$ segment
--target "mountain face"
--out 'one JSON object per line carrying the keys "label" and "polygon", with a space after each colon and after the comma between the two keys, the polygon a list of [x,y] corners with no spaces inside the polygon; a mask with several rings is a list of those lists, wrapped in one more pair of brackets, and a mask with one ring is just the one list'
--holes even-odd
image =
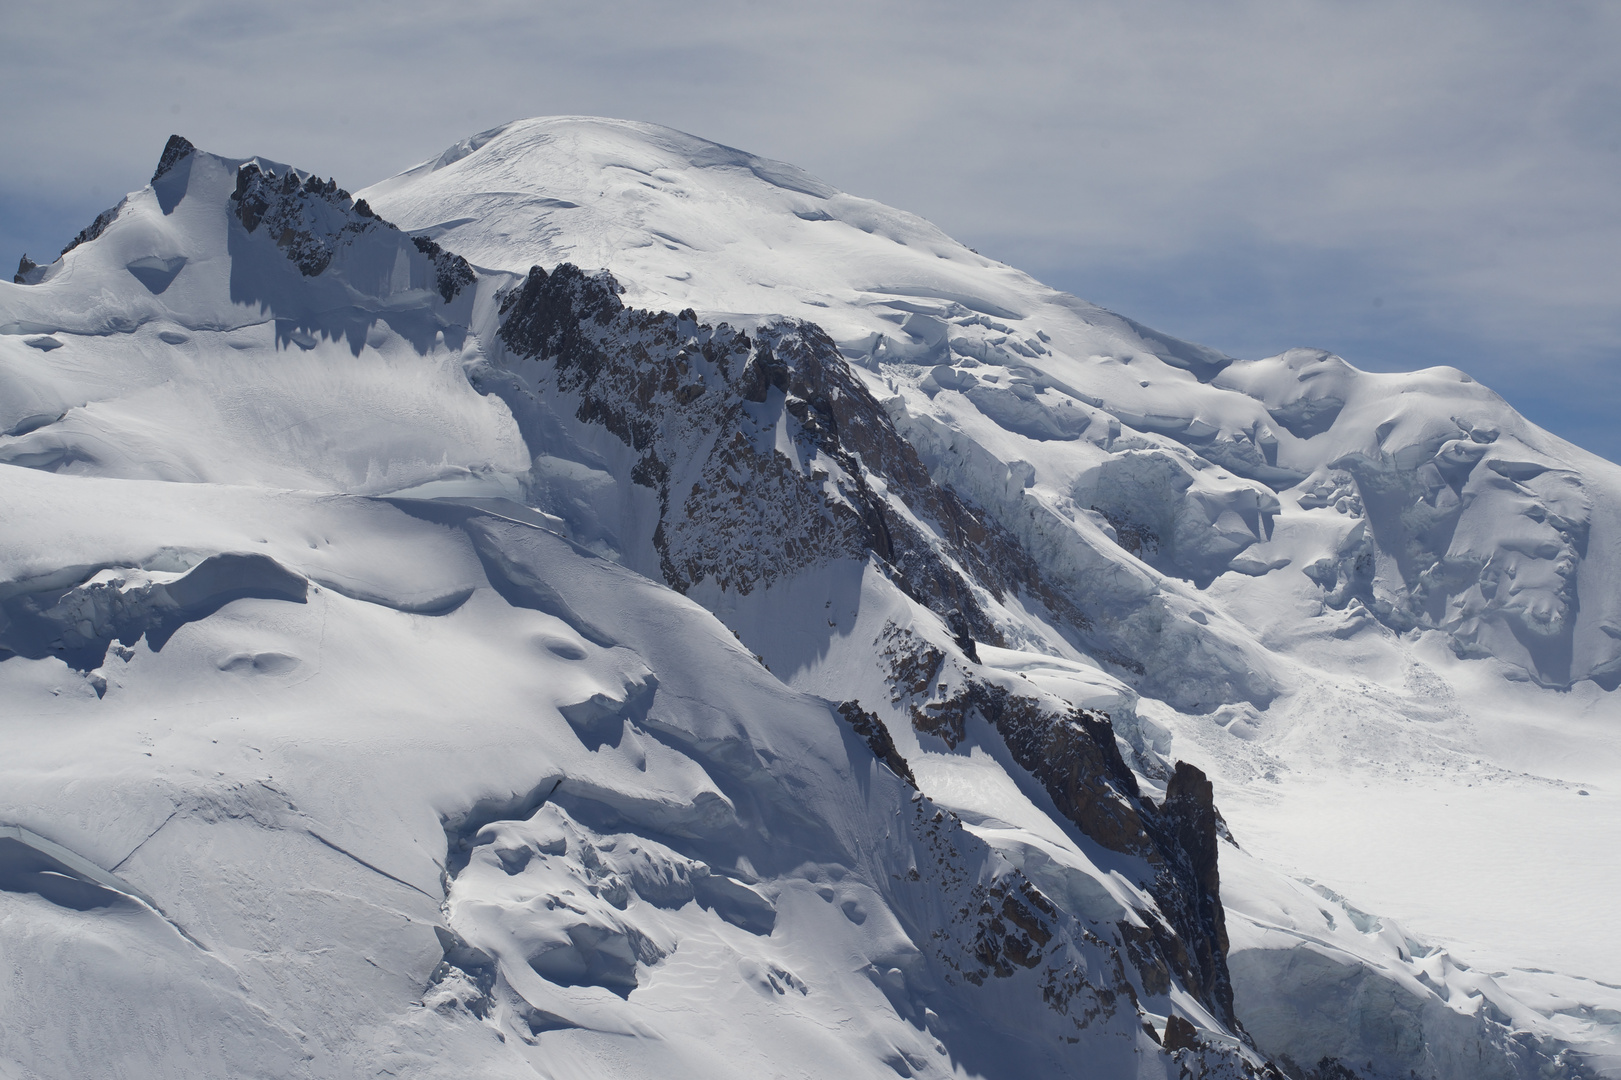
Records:
{"label": "mountain face", "polygon": [[[357,195],[279,162],[219,158],[172,137],[149,185],[95,220],[57,260],[0,285],[0,671],[9,754],[0,802],[0,917],[21,979],[5,990],[0,1069],[26,1076],[652,1075],[1505,1077],[1621,1075],[1614,960],[1602,942],[1566,963],[1560,920],[1530,913],[1518,879],[1492,897],[1386,857],[1366,887],[1415,894],[1422,932],[1357,908],[1301,851],[1355,860],[1358,822],[1456,797],[1462,811],[1383,837],[1389,853],[1425,829],[1461,848],[1492,832],[1530,878],[1578,845],[1614,839],[1606,784],[1581,788],[1549,760],[1576,755],[1605,779],[1621,660],[1621,472],[1539,430],[1458,371],[1373,376],[1313,349],[1245,362],[1159,334],[972,253],[916,217],[840,193],[794,168],[645,124],[565,118],[512,123]],[[1519,933],[1493,954],[1457,912],[1504,909]],[[1602,858],[1562,912],[1601,911]],[[1523,829],[1473,811],[1476,786]]]}

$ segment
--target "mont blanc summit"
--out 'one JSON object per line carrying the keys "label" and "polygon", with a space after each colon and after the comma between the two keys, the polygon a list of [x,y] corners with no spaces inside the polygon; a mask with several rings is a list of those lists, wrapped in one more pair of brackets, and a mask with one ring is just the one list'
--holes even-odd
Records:
{"label": "mont blanc summit", "polygon": [[172,137],[151,177],[46,264],[24,259],[0,308],[0,932],[14,976],[0,988],[0,1076],[631,1076],[1511,1078],[1621,1076],[1621,944],[1603,929],[1621,872],[1621,469],[1542,431],[1460,370],[1374,375],[1317,348],[1247,361],[1169,337],[974,253],[917,216],[840,192],[798,169],[653,125],[569,116],[509,123],[362,191],[265,158],[227,159]]}

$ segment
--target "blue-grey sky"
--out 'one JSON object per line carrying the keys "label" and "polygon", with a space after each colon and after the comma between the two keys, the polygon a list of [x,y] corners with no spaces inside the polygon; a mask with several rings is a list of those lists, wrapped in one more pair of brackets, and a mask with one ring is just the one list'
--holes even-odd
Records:
{"label": "blue-grey sky", "polygon": [[917,212],[982,252],[1166,331],[1249,358],[1310,344],[1382,371],[1452,363],[1491,385],[1534,420],[1615,461],[1621,453],[1621,159],[1621,5],[1613,2],[1137,0],[1131,3],[844,0],[792,4],[750,0],[391,3],[84,2],[0,6],[0,256],[52,255],[99,210],[144,182],[171,130],[217,152],[288,160],[358,188],[426,158],[463,136],[519,116],[577,113],[650,120],[803,166],[839,187]]}

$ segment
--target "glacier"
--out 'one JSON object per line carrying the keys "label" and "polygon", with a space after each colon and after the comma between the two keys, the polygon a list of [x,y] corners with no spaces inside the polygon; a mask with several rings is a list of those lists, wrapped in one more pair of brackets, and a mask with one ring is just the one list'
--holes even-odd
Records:
{"label": "glacier", "polygon": [[95,220],[58,259],[0,284],[0,672],[8,746],[0,814],[0,923],[17,976],[1,993],[0,1076],[650,1075],[1508,1077],[1621,1075],[1621,953],[1604,929],[1615,878],[1621,471],[1537,428],[1459,370],[1370,375],[1319,349],[1243,361],[1156,332],[970,251],[918,217],[843,193],[794,168],[653,125],[567,116],[512,123],[358,193],[269,158],[225,159],[171,138],[150,183]]}

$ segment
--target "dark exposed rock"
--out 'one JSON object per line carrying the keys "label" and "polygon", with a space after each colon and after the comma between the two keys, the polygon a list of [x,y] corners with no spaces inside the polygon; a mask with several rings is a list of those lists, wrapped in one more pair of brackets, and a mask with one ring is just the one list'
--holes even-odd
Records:
{"label": "dark exposed rock", "polygon": [[[888,673],[892,703],[898,705],[910,699],[927,698],[946,658],[945,653],[914,633],[891,625],[887,627],[875,647],[882,645],[881,657]],[[950,737],[942,736],[950,747],[954,747],[965,736],[960,724],[950,729]],[[914,701],[913,714],[914,726],[928,721],[921,721]]]}
{"label": "dark exposed rock", "polygon": [[[698,324],[690,311],[675,315],[626,309],[611,274],[588,275],[565,263],[549,273],[537,266],[503,301],[500,337],[515,358],[553,365],[558,389],[579,396],[576,419],[602,425],[642,455],[633,478],[659,492],[661,515],[654,537],[666,583],[683,591],[706,579],[742,593],[823,561],[877,555],[904,593],[943,616],[959,641],[1001,643],[1001,636],[953,560],[997,599],[1016,591],[1043,603],[1060,620],[1084,627],[1086,616],[1043,581],[1035,562],[1011,533],[932,480],[913,450],[819,326],[790,320],[763,327],[752,336],[732,327]],[[755,411],[779,401],[789,420],[800,464],[751,438]],[[927,538],[890,500],[897,497],[940,538]],[[668,478],[677,465],[696,480],[682,492],[670,489]],[[869,481],[881,479],[887,499]]]}
{"label": "dark exposed rock", "polygon": [[304,276],[316,276],[324,271],[339,248],[351,242],[355,236],[384,226],[378,219],[354,216],[347,193],[313,175],[301,178],[293,169],[279,176],[253,161],[240,167],[232,199],[239,220],[250,234],[262,225]]}
{"label": "dark exposed rock", "polygon": [[926,798],[913,798],[913,831],[935,864],[927,880],[915,871],[907,879],[914,887],[929,890],[931,900],[944,900],[950,912],[944,927],[929,935],[937,961],[973,985],[983,985],[987,979],[1008,979],[1022,971],[1046,966],[1043,999],[1056,1012],[1072,1014],[1078,997],[1101,1003],[1095,1010],[1083,1010],[1076,1026],[1084,1027],[1099,1012],[1113,1013],[1121,988],[1128,995],[1133,993],[1115,956],[1113,979],[1099,979],[1065,955],[1063,936],[1112,953],[1109,944],[1077,926],[1016,868],[985,881],[963,873],[972,860],[963,851],[965,845],[978,846],[955,815],[932,807]]}
{"label": "dark exposed rock", "polygon": [[[374,233],[400,232],[395,225],[377,216],[363,200],[355,201],[333,181],[288,170],[279,176],[255,160],[240,166],[231,202],[236,217],[251,235],[262,227],[305,276],[314,277],[324,272],[338,252],[361,236]],[[467,261],[425,237],[411,237],[414,248],[433,263],[436,289],[447,304],[477,278]]]}
{"label": "dark exposed rock", "polygon": [[80,245],[94,240],[99,237],[117,216],[117,208],[112,208],[99,214],[91,224],[82,230],[62,249],[61,254],[65,255]]}
{"label": "dark exposed rock", "polygon": [[1168,993],[1171,987],[1171,972],[1161,951],[1159,941],[1160,935],[1147,926],[1136,926],[1124,920],[1115,925],[1128,957],[1139,974],[1145,992],[1156,995]]}
{"label": "dark exposed rock", "polygon": [[1043,947],[1054,937],[1052,925],[1058,914],[1057,909],[1021,874],[1016,878],[996,882],[983,890],[983,896],[976,911],[979,921],[970,954],[983,965],[986,973],[998,978],[1008,978],[1015,974],[1016,967],[1033,968],[1041,964]]}
{"label": "dark exposed rock", "polygon": [[24,253],[21,257],[19,263],[18,268],[14,276],[14,283],[21,284],[27,284],[27,275],[32,271],[37,269],[37,265]]}
{"label": "dark exposed rock", "polygon": [[1166,1051],[1171,1052],[1187,1048],[1193,1048],[1198,1045],[1197,1030],[1190,1021],[1176,1015],[1168,1016],[1162,1043]]}
{"label": "dark exposed rock", "polygon": [[1270,408],[1269,413],[1276,422],[1297,438],[1309,439],[1328,430],[1344,408],[1345,401],[1329,394],[1317,397],[1303,397],[1287,405]]}
{"label": "dark exposed rock", "polygon": [[504,317],[499,336],[514,353],[531,358],[552,357],[560,368],[581,367],[590,372],[608,362],[600,349],[581,332],[580,323],[586,319],[602,327],[626,309],[618,297],[618,283],[607,273],[590,276],[571,264],[564,263],[549,274],[539,266],[532,267],[524,281],[504,298],[499,309]]}
{"label": "dark exposed rock", "polygon": [[1086,834],[1113,851],[1148,855],[1152,844],[1134,804],[1139,797],[1135,778],[1121,758],[1108,717],[1088,710],[1070,710],[1067,716],[1055,716],[1035,699],[1017,696],[991,684],[973,683],[965,694],[998,730],[1016,760],[1041,782],[1065,817],[1079,825]]}
{"label": "dark exposed rock", "polygon": [[899,777],[916,789],[917,783],[909,765],[897,749],[887,728],[879,717],[862,709],[857,701],[847,701],[838,706],[838,713],[867,744],[877,758],[884,763]]}
{"label": "dark exposed rock", "polygon": [[[413,236],[412,241],[417,250],[430,258],[435,263],[437,288],[446,303],[450,303],[462,289],[476,281],[476,276],[465,259],[444,249],[431,239],[421,236]],[[354,206],[355,212],[363,217],[374,217],[363,199]],[[364,205],[367,212],[361,215],[360,210]]]}
{"label": "dark exposed rock", "polygon": [[172,134],[166,144],[150,182],[154,184],[174,167],[182,158],[195,151],[195,146],[179,134]]}
{"label": "dark exposed rock", "polygon": [[1179,762],[1168,784],[1166,801],[1159,808],[1143,797],[1135,776],[1119,751],[1111,721],[1104,713],[1071,708],[1059,711],[959,668],[946,676],[947,654],[909,631],[890,626],[875,645],[889,670],[892,704],[907,708],[916,731],[940,737],[952,749],[965,738],[969,716],[979,715],[997,731],[1017,764],[1042,785],[1058,811],[1084,834],[1109,850],[1145,858],[1154,875],[1146,883],[1166,920],[1145,931],[1120,928],[1147,988],[1161,981],[1155,970],[1173,972],[1218,1018],[1235,1025],[1230,975],[1225,961],[1228,945],[1217,870],[1217,838],[1222,822],[1214,807],[1210,783],[1196,767]]}
{"label": "dark exposed rock", "polygon": [[1165,799],[1156,816],[1162,838],[1161,849],[1180,887],[1174,893],[1181,922],[1197,928],[1197,932],[1180,935],[1191,948],[1191,962],[1197,965],[1201,982],[1221,1018],[1233,1022],[1233,995],[1226,959],[1228,944],[1224,910],[1219,897],[1218,840],[1221,818],[1214,805],[1213,786],[1201,770],[1185,762],[1178,762],[1168,783]]}
{"label": "dark exposed rock", "polygon": [[969,661],[979,663],[980,659],[971,628],[959,609],[952,609],[944,614],[944,620],[953,637],[953,642]]}
{"label": "dark exposed rock", "polygon": [[[927,933],[915,926],[910,930],[946,984],[962,982],[979,987],[1006,980],[1039,990],[1042,1005],[1065,1021],[1058,1030],[1064,1042],[1076,1043],[1087,1030],[1101,1023],[1121,1030],[1118,1014],[1141,1016],[1141,1003],[1126,965],[1139,963],[1118,944],[1098,935],[1081,919],[1060,909],[1023,872],[992,854],[987,862],[983,842],[966,830],[957,816],[936,807],[920,793],[912,798],[911,828],[920,866],[891,880],[897,915],[904,924],[927,910]],[[1276,1070],[1216,1042],[1197,1041],[1179,1056],[1184,1075],[1283,1080]],[[1167,976],[1157,990],[1143,980],[1150,993],[1162,993],[1170,986]],[[912,1006],[904,997],[890,999],[905,1009]],[[982,999],[992,1009],[998,995]]]}

